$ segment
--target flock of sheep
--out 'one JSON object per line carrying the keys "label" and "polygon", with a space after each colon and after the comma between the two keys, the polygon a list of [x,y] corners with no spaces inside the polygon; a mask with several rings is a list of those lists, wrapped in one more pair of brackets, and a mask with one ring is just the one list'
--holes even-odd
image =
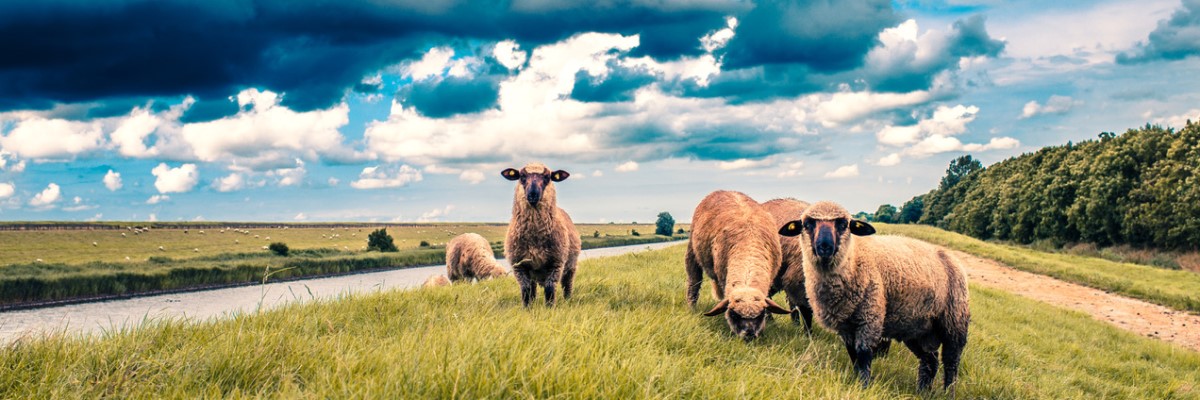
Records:
{"label": "flock of sheep", "polygon": [[[966,278],[960,262],[944,250],[917,240],[894,236],[871,236],[876,230],[867,222],[856,220],[841,205],[826,201],[810,204],[792,199],[778,199],[760,204],[743,193],[717,190],[704,198],[695,209],[685,261],[687,277],[686,300],[694,309],[704,275],[709,277],[717,304],[703,315],[723,315],[732,333],[749,342],[762,334],[771,313],[788,314],[810,332],[814,315],[819,324],[840,336],[864,387],[870,383],[872,358],[887,351],[892,339],[903,343],[919,358],[918,390],[929,389],[938,370],[940,348],[945,386],[952,397],[961,356],[966,344],[970,314]],[[504,251],[520,287],[523,304],[528,308],[540,285],[544,290],[546,305],[554,305],[556,285],[563,285],[563,299],[570,299],[581,240],[568,214],[557,206],[554,182],[564,181],[570,174],[535,163],[501,172],[506,179],[517,182]],[[489,279],[507,274],[495,261],[490,244],[482,236],[468,233],[454,238],[447,245],[448,278],[438,275],[426,282],[426,286],[448,285],[451,280]],[[783,290],[790,306],[785,308],[770,298]]]}

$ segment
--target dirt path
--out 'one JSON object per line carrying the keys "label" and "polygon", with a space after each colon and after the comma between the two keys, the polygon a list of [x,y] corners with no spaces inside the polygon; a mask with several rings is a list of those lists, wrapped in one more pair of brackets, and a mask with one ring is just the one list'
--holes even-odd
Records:
{"label": "dirt path", "polygon": [[1139,300],[1108,293],[1103,291],[1041,275],[1017,270],[1000,263],[961,252],[950,250],[965,263],[970,283],[1003,290],[1040,301],[1086,313],[1096,318],[1137,334],[1178,344],[1196,351],[1200,351],[1200,316],[1195,315]]}

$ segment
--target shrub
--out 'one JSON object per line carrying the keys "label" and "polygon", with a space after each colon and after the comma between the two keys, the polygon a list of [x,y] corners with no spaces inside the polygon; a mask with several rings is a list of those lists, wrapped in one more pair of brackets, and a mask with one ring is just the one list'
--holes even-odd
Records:
{"label": "shrub", "polygon": [[268,249],[274,253],[279,256],[288,256],[289,252],[289,247],[285,243],[281,242],[274,242],[269,245]]}
{"label": "shrub", "polygon": [[682,228],[678,228],[678,231],[677,229],[676,234],[681,235],[685,234],[687,232]]}
{"label": "shrub", "polygon": [[631,235],[634,236],[640,236],[640,234],[636,229],[632,229],[634,230],[631,230]]}
{"label": "shrub", "polygon": [[[367,251],[393,252],[399,251],[392,238],[386,231],[386,228],[382,228],[371,232],[368,236],[368,240]],[[428,243],[421,242],[426,245]]]}
{"label": "shrub", "polygon": [[657,217],[655,235],[671,236],[675,221],[669,212],[660,212]]}
{"label": "shrub", "polygon": [[593,237],[595,238],[599,238],[600,236],[600,234],[598,230],[596,230],[595,232],[594,230]]}
{"label": "shrub", "polygon": [[419,244],[420,247],[426,248],[431,246],[429,242],[424,240],[421,240]]}

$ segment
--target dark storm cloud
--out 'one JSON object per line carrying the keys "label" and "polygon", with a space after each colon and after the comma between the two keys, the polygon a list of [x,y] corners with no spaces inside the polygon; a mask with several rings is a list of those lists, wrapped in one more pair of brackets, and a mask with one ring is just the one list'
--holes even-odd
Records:
{"label": "dark storm cloud", "polygon": [[949,34],[944,52],[937,54],[926,62],[889,65],[886,69],[878,71],[870,71],[871,76],[868,80],[874,90],[894,92],[906,92],[926,89],[930,87],[935,76],[943,71],[958,69],[959,58],[984,56],[996,57],[1005,49],[1005,42],[990,37],[986,29],[984,16],[976,15],[954,23]]}
{"label": "dark storm cloud", "polygon": [[444,2],[423,0],[361,3],[330,1],[236,0],[201,2],[174,0],[3,2],[0,9],[0,69],[0,109],[47,108],[58,102],[82,102],[115,98],[176,96],[223,97],[250,86],[286,93],[283,104],[301,111],[330,105],[367,75],[389,64],[418,57],[434,42],[451,38],[486,40],[515,39],[528,46],[556,41],[582,31],[658,34],[646,41],[645,54],[666,58],[695,53],[701,34],[722,27],[723,17],[746,7],[733,0],[664,5],[653,2],[625,1],[615,3],[577,2]]}
{"label": "dark storm cloud", "polygon": [[435,118],[443,118],[460,114],[477,112],[495,106],[498,99],[499,78],[486,76],[473,78],[448,76],[444,78],[437,78],[420,81],[404,87],[397,94],[397,99],[403,103],[415,107],[419,113],[425,116]]}
{"label": "dark storm cloud", "polygon": [[628,101],[633,99],[633,91],[657,80],[652,72],[644,68],[624,68],[610,61],[609,65],[610,71],[606,76],[599,77],[593,76],[582,70],[576,74],[574,87],[570,95],[573,99],[586,102],[603,102]]}
{"label": "dark storm cloud", "polygon": [[768,64],[802,64],[816,71],[831,72],[856,68],[862,64],[863,57],[877,43],[877,35],[882,29],[893,26],[899,21],[890,0],[814,1],[765,0],[760,2],[740,20],[736,35],[725,48],[725,67],[731,69],[752,67]]}
{"label": "dark storm cloud", "polygon": [[1123,64],[1133,64],[1161,60],[1180,60],[1193,55],[1200,55],[1200,0],[1184,0],[1181,9],[1175,11],[1169,19],[1159,21],[1156,29],[1150,33],[1147,42],[1138,44],[1132,51],[1120,54],[1116,58],[1117,62]]}

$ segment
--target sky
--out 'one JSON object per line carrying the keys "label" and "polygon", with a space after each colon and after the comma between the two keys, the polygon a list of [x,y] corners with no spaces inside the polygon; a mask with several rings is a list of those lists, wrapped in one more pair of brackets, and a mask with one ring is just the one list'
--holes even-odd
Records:
{"label": "sky", "polygon": [[935,187],[950,160],[967,153],[988,164],[1041,148],[1154,123],[1179,128],[1200,113],[1200,0],[1084,1],[905,0],[801,1],[789,2],[741,0],[461,1],[110,0],[102,1],[49,0],[38,2],[0,2],[0,208],[0,220],[395,222],[507,221],[515,188],[499,171],[537,161],[572,174],[558,185],[558,203],[578,222],[650,222],[663,210],[686,222],[704,194],[721,189],[741,191],[761,201],[779,197],[838,201],[853,211],[873,211],[882,203],[898,205]]}

